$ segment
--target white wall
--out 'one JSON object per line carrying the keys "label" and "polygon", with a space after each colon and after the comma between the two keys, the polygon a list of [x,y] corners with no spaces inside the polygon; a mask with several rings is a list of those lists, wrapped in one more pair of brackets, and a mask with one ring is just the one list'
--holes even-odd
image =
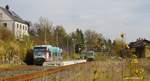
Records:
{"label": "white wall", "polygon": [[1,15],[0,20],[0,24],[2,27],[3,23],[7,23],[7,26],[10,31],[14,30],[12,29],[13,25],[13,22],[11,18],[0,8],[0,13]]}
{"label": "white wall", "polygon": [[2,18],[0,20],[8,20],[6,21],[13,20],[8,16],[7,15],[0,7],[0,13],[2,13]]}
{"label": "white wall", "polygon": [[27,35],[29,35],[28,32],[28,25],[23,23],[17,22],[15,22],[14,25],[14,31],[15,29],[14,33],[17,38],[21,38],[25,35],[29,36]]}
{"label": "white wall", "polygon": [[13,32],[13,27],[14,21],[1,21],[0,24],[2,27],[3,23],[7,23],[7,28],[11,31]]}

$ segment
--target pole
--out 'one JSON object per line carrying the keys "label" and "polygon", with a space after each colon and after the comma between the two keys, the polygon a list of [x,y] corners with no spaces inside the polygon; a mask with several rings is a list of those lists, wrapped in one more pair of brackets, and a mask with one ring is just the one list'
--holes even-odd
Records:
{"label": "pole", "polygon": [[[122,55],[122,81],[124,80],[124,76],[123,65],[123,53]],[[123,36],[122,38],[122,52],[123,50]]]}
{"label": "pole", "polygon": [[69,59],[69,52],[68,39],[68,35],[65,35],[64,38],[66,38],[66,49],[67,59]]}
{"label": "pole", "polygon": [[67,39],[67,57],[69,60],[69,53],[68,42],[68,37]]}
{"label": "pole", "polygon": [[[123,52],[121,53],[122,55],[121,54],[122,58],[122,81],[124,80],[124,73],[123,68],[124,70],[123,66],[123,62],[124,64],[123,59]],[[123,45],[125,33],[121,33],[122,43],[122,52],[124,48],[124,46]]]}
{"label": "pole", "polygon": [[4,14],[0,13],[0,27],[3,25],[1,24],[3,15]]}
{"label": "pole", "polygon": [[57,29],[56,34],[57,46],[58,48],[58,31]]}
{"label": "pole", "polygon": [[44,41],[45,45],[47,44],[46,32],[46,27],[44,25],[44,31],[45,33],[44,37],[45,35],[44,39],[45,37]]}
{"label": "pole", "polygon": [[72,39],[73,45],[73,56],[75,53],[75,39]]}

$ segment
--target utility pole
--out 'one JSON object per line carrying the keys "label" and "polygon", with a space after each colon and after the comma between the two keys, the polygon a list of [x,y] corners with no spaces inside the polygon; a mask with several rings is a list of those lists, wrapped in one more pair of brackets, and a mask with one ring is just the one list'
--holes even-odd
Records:
{"label": "utility pole", "polygon": [[66,36],[67,38],[66,43],[67,41],[67,59],[69,59],[69,53],[68,42],[68,36]]}
{"label": "utility pole", "polygon": [[1,23],[3,16],[2,12],[1,14],[0,12],[0,27],[2,24]]}
{"label": "utility pole", "polygon": [[[121,36],[122,44],[122,51],[124,49],[124,45],[123,44],[125,36],[125,33],[122,32],[120,35]],[[124,72],[123,69],[124,71],[123,62],[124,64],[123,59],[123,54],[122,56],[122,81],[124,81]]]}
{"label": "utility pole", "polygon": [[57,46],[58,48],[58,29],[56,32],[56,36]]}
{"label": "utility pole", "polygon": [[75,38],[72,39],[73,43],[73,54],[75,54],[75,50],[76,40]]}
{"label": "utility pole", "polygon": [[46,32],[46,27],[44,25],[44,40],[45,46],[47,43]]}
{"label": "utility pole", "polygon": [[56,36],[56,43],[57,41],[56,46],[59,47],[59,27],[57,27],[55,28]]}

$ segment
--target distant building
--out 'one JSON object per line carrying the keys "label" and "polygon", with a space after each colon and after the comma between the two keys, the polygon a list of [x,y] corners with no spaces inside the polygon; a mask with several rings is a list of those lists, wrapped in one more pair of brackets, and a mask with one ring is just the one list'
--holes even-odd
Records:
{"label": "distant building", "polygon": [[140,39],[140,37],[137,41],[133,42],[132,41],[129,45],[133,52],[139,57],[150,57],[150,41],[145,39]]}
{"label": "distant building", "polygon": [[0,25],[1,27],[5,27],[9,29],[11,32],[12,30],[12,32],[17,39],[19,39],[23,37],[25,35],[27,35],[28,37],[29,24],[28,22],[24,20],[15,13],[14,11],[10,10],[8,5],[7,4],[5,8],[1,7],[0,8]]}

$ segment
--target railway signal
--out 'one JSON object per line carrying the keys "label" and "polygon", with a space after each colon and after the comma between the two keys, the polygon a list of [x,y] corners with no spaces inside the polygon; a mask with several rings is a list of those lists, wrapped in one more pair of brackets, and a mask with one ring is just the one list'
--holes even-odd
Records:
{"label": "railway signal", "polygon": [[81,52],[84,48],[84,44],[76,44],[75,47],[75,53],[81,53]]}

